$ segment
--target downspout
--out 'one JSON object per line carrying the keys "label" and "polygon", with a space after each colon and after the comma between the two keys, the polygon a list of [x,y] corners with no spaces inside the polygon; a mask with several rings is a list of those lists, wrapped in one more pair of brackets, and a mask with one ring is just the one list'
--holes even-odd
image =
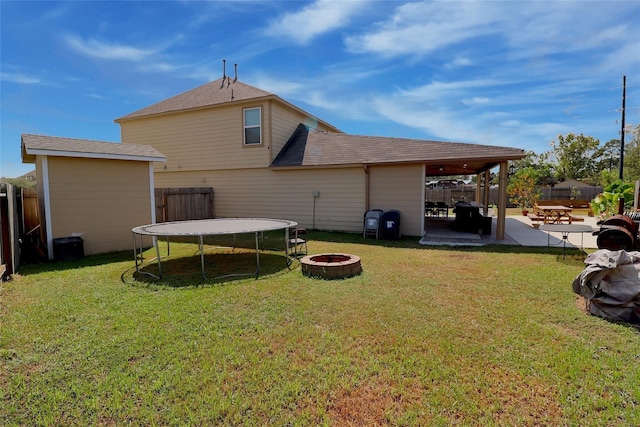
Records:
{"label": "downspout", "polygon": [[367,164],[364,164],[363,166],[365,174],[365,212],[368,212],[370,208],[370,181],[369,168]]}

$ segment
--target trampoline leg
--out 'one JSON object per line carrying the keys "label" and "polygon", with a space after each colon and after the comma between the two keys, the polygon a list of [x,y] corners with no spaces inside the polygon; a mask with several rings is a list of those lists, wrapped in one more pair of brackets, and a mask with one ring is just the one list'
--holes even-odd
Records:
{"label": "trampoline leg", "polygon": [[140,271],[139,270],[138,261],[138,255],[136,245],[136,237],[135,233],[132,233],[133,239],[133,250],[134,260],[136,272]]}
{"label": "trampoline leg", "polygon": [[258,277],[260,270],[259,250],[259,241],[258,232],[255,233],[256,254],[257,269],[255,274],[256,278]]}
{"label": "trampoline leg", "polygon": [[158,239],[157,237],[153,237],[154,245],[155,245],[156,253],[158,268],[159,272],[158,279],[161,279],[162,277],[162,272],[161,259],[159,250]]}
{"label": "trampoline leg", "polygon": [[207,280],[207,278],[205,274],[205,261],[203,243],[203,237],[201,234],[199,237],[199,247],[201,259],[201,274],[203,278],[203,279]]}

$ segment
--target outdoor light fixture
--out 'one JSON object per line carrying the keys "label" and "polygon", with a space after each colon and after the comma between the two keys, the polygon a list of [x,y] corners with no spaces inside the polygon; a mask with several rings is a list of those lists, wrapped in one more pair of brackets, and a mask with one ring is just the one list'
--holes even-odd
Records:
{"label": "outdoor light fixture", "polygon": [[514,164],[512,162],[509,167],[508,174],[510,176],[511,176],[515,173],[515,169],[516,169]]}

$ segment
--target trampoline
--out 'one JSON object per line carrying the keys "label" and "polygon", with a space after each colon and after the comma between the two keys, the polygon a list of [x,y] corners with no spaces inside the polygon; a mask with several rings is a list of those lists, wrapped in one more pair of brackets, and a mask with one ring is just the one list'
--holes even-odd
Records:
{"label": "trampoline", "polygon": [[[229,274],[215,278],[234,276],[259,276],[260,268],[259,249],[260,251],[259,235],[265,231],[284,230],[285,257],[289,266],[288,252],[289,229],[297,226],[296,222],[286,220],[263,218],[222,218],[220,219],[212,219],[168,222],[138,226],[132,229],[135,267],[137,272],[159,279],[162,279],[162,266],[160,253],[157,239],[164,236],[169,244],[169,237],[197,237],[201,261],[201,273],[203,278],[208,279],[205,274],[204,237],[218,235],[255,234],[256,270],[254,274],[248,273]],[[139,270],[143,264],[142,257],[142,236],[153,236],[153,244],[155,248],[158,271],[158,275]],[[140,236],[140,248],[136,244],[136,236]],[[169,248],[167,248],[167,256],[169,253]]]}

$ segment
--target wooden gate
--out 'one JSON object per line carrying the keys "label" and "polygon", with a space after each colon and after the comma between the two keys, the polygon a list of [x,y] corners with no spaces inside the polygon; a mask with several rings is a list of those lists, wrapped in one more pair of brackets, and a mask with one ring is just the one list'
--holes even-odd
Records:
{"label": "wooden gate", "polygon": [[204,219],[214,218],[214,191],[213,187],[190,187],[188,188],[155,188],[156,210],[156,221],[161,222]]}

